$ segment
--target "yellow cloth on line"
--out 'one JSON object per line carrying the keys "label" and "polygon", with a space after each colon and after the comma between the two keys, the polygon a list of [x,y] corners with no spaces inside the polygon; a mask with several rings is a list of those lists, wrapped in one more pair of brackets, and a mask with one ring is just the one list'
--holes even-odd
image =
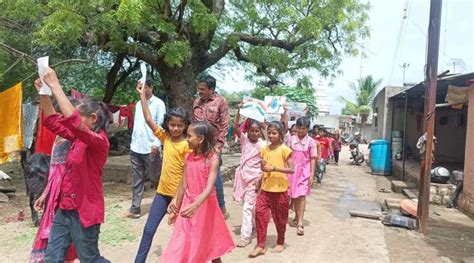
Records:
{"label": "yellow cloth on line", "polygon": [[463,104],[467,101],[468,95],[467,97],[467,92],[469,87],[461,87],[450,85],[449,84],[445,101],[449,103],[460,103],[458,104],[452,105],[452,108],[458,109],[462,109],[463,108]]}
{"label": "yellow cloth on line", "polygon": [[18,153],[23,147],[23,129],[22,106],[22,84],[18,83],[12,87],[0,93],[0,114],[1,118],[0,141],[0,164],[3,163],[18,160]]}

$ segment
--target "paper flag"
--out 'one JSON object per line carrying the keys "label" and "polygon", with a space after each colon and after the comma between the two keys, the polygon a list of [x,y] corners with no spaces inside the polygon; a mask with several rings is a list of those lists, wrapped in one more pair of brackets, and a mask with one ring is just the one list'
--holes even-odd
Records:
{"label": "paper flag", "polygon": [[140,80],[142,84],[142,88],[146,87],[145,86],[147,74],[147,69],[145,63],[141,62],[143,63],[140,63],[140,67],[142,78]]}
{"label": "paper flag", "polygon": [[265,101],[266,109],[267,109],[266,112],[269,113],[276,113],[281,114],[284,112],[284,108],[283,107],[286,102],[286,97],[282,96],[265,96],[264,103]]}
{"label": "paper flag", "polygon": [[305,110],[307,107],[306,103],[294,102],[287,102],[288,111],[288,115],[291,119],[291,117],[296,117],[296,118],[300,117],[305,116]]}
{"label": "paper flag", "polygon": [[265,118],[266,108],[266,106],[264,102],[260,100],[253,98],[247,97],[243,99],[243,106],[240,112],[241,115],[258,121],[263,122]]}
{"label": "paper flag", "polygon": [[49,65],[49,56],[44,56],[46,57],[41,57],[37,59],[38,72],[40,79],[42,83],[42,86],[39,92],[40,95],[47,95],[52,96],[52,93],[50,89],[45,83],[43,80],[43,77],[46,73],[47,69]]}

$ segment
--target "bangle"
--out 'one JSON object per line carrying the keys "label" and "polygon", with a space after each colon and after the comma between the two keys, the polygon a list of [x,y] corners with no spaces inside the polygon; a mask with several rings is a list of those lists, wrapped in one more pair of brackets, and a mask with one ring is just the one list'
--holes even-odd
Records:
{"label": "bangle", "polygon": [[276,168],[275,167],[274,165],[272,171],[275,171]]}

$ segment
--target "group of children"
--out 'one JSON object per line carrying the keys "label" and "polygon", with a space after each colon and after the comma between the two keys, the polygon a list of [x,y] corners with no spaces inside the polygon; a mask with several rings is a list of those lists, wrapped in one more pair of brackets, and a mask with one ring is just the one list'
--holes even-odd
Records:
{"label": "group of children", "polygon": [[[65,94],[54,71],[49,67],[42,80],[35,80],[35,86],[39,92],[44,83],[51,88],[54,97],[59,105],[60,113],[56,112],[48,95],[40,95],[40,105],[46,117],[43,124],[58,136],[58,145],[53,152],[53,159],[63,157],[52,165],[62,165],[54,169],[48,180],[47,192],[35,204],[36,210],[42,210],[47,201],[46,213],[35,239],[30,262],[71,262],[78,258],[82,262],[110,262],[100,255],[98,244],[100,226],[104,221],[104,198],[101,179],[109,148],[109,143],[106,133],[110,115],[105,104],[94,99],[88,98],[80,101],[75,107]],[[165,118],[163,128],[153,122],[142,85],[138,83],[137,88],[146,122],[163,145],[163,165],[159,183],[145,226],[135,262],[144,262],[150,249],[153,237],[164,215],[169,214],[168,223],[175,224],[172,237],[161,256],[162,262],[219,262],[222,255],[232,250],[235,246],[218,204],[214,185],[216,180],[220,157],[214,152],[215,140],[214,127],[207,122],[198,122],[190,124],[189,117],[185,110],[179,107],[171,109]]]}
{"label": "group of children", "polygon": [[[291,127],[288,135],[286,135],[287,118],[285,112],[282,118],[283,123],[278,121],[267,123],[260,123],[251,119],[244,122],[241,129],[235,128],[235,132],[240,141],[241,147],[241,157],[240,164],[235,173],[233,196],[236,201],[243,202],[243,211],[240,240],[236,246],[244,247],[251,243],[252,226],[256,225],[257,237],[257,244],[254,250],[248,256],[255,257],[265,254],[265,243],[268,223],[271,215],[277,231],[277,242],[272,252],[280,252],[284,250],[286,224],[296,228],[297,235],[304,235],[303,221],[306,204],[306,197],[310,194],[315,178],[320,182],[325,171],[324,165],[329,157],[329,152],[333,149],[337,155],[340,147],[336,149],[338,138],[330,142],[325,130],[320,129],[318,136],[314,136],[314,132],[310,128],[310,119],[305,116],[298,118],[295,124]],[[238,110],[234,120],[234,126],[239,128],[240,115]],[[289,220],[289,211],[294,211],[294,218]],[[243,106],[239,104],[239,109]]]}
{"label": "group of children", "polygon": [[[61,113],[57,113],[47,95],[40,95],[40,104],[46,117],[44,125],[58,136],[58,142],[53,151],[52,165],[58,165],[50,175],[46,194],[39,199],[35,205],[38,210],[42,209],[47,198],[47,220],[43,220],[37,235],[31,256],[32,262],[58,262],[73,261],[77,256],[81,262],[108,262],[100,254],[98,247],[100,226],[104,221],[104,199],[101,177],[108,153],[109,143],[106,133],[109,120],[109,114],[106,105],[94,99],[87,98],[73,105],[64,93],[55,72],[49,68],[42,79],[51,89]],[[215,140],[215,128],[207,122],[190,123],[189,116],[183,108],[173,108],[166,114],[163,127],[154,123],[142,85],[138,83],[137,88],[146,122],[163,145],[163,165],[158,185],[143,232],[135,262],[145,262],[155,233],[165,214],[169,214],[168,223],[174,225],[172,237],[161,256],[162,262],[221,262],[220,257],[233,249],[235,245],[217,201],[214,184],[216,180],[220,157],[214,152]],[[286,226],[290,209],[294,211],[295,216],[288,224],[295,228],[298,235],[304,235],[303,221],[306,203],[306,196],[310,194],[315,177],[316,165],[321,159],[327,158],[326,148],[331,148],[322,132],[316,140],[310,137],[310,118],[300,117],[290,135],[286,136],[286,125],[279,121],[262,123],[249,119],[243,129],[234,129],[240,140],[242,153],[240,163],[235,175],[233,196],[235,200],[243,202],[241,239],[236,246],[243,247],[250,245],[254,219],[257,231],[257,245],[248,257],[256,257],[265,253],[267,229],[271,213],[278,235],[274,252],[284,251]],[[234,121],[234,127],[239,127],[240,115],[238,112]],[[40,91],[43,82],[38,79],[34,86]]]}

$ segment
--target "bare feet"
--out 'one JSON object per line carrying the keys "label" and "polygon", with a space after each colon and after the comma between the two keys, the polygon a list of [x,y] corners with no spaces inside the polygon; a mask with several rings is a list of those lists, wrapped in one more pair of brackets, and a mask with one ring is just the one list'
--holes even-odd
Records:
{"label": "bare feet", "polygon": [[248,241],[242,239],[238,242],[237,247],[241,247],[241,248],[245,247],[251,243],[252,242]]}
{"label": "bare feet", "polygon": [[251,252],[248,257],[250,258],[254,258],[265,254],[265,249],[257,246],[254,250],[254,251]]}
{"label": "bare feet", "polygon": [[273,253],[280,253],[284,251],[285,249],[284,245],[279,245],[277,244],[272,250]]}

